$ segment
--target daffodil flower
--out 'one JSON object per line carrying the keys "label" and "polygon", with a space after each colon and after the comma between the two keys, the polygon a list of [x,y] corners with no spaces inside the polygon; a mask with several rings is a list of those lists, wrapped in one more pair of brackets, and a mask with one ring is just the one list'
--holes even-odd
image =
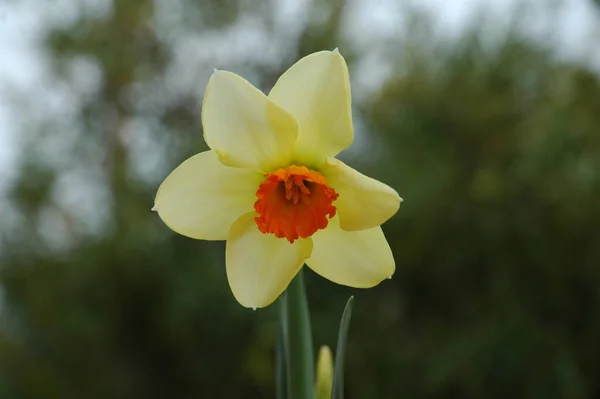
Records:
{"label": "daffodil flower", "polygon": [[320,275],[338,284],[361,288],[373,287],[394,273],[395,261],[380,226],[399,209],[401,199],[394,189],[356,171],[334,157],[353,142],[350,83],[347,66],[339,51],[315,52],[298,61],[280,77],[268,96],[234,73],[215,70],[207,85],[202,111],[204,138],[211,150],[197,154],[184,162],[167,177],[158,190],[154,208],[167,226],[178,233],[195,239],[226,240],[226,273],[233,295],[244,307],[257,308],[269,305],[282,293],[304,264]]}

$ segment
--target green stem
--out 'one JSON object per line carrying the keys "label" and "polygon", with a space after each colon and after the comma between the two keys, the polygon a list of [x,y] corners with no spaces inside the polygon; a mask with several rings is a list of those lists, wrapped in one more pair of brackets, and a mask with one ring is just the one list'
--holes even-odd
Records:
{"label": "green stem", "polygon": [[280,315],[285,343],[287,366],[287,383],[288,399],[314,399],[314,358],[309,313],[304,284],[302,269],[291,283],[281,298],[281,311]]}

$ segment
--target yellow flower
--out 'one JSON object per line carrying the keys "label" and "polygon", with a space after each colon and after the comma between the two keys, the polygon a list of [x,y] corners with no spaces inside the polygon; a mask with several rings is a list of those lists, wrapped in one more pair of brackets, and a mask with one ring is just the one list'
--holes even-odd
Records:
{"label": "yellow flower", "polygon": [[327,346],[321,346],[319,353],[317,362],[316,381],[316,399],[330,399],[332,394],[333,384],[333,376],[334,372],[333,357],[330,348]]}
{"label": "yellow flower", "polygon": [[226,240],[226,268],[229,284],[236,299],[245,307],[256,308],[269,305],[280,295],[305,263],[318,274],[338,284],[361,288],[371,287],[392,276],[395,269],[394,259],[380,226],[399,209],[401,199],[394,189],[355,170],[333,157],[352,144],[353,133],[349,76],[345,60],[337,50],[314,53],[300,60],[284,73],[267,96],[235,73],[216,70],[209,81],[204,98],[202,113],[204,138],[211,150],[196,155],[185,161],[168,176],[158,190],[154,208],[167,226],[179,234],[202,240]]}

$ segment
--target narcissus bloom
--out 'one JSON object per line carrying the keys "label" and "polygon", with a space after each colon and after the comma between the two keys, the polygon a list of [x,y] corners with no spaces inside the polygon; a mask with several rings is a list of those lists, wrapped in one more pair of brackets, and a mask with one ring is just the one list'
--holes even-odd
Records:
{"label": "narcissus bloom", "polygon": [[301,59],[283,74],[267,96],[235,73],[215,70],[207,85],[202,112],[204,139],[211,150],[197,154],[184,162],[167,177],[158,190],[154,208],[167,226],[178,233],[195,239],[226,240],[226,272],[233,295],[244,307],[257,308],[269,305],[280,295],[305,263],[318,274],[338,284],[362,288],[373,287],[394,273],[395,265],[392,253],[380,227],[399,209],[401,199],[394,189],[356,171],[334,157],[353,142],[349,74],[344,58],[335,50],[318,52]]}

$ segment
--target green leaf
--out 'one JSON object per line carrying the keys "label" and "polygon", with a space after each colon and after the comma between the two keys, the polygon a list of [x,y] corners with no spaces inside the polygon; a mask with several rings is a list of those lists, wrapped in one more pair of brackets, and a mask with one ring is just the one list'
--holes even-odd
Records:
{"label": "green leaf", "polygon": [[283,321],[287,367],[287,380],[288,388],[287,399],[314,399],[314,357],[310,321],[302,271],[301,269],[282,296],[282,312],[280,316]]}
{"label": "green leaf", "polygon": [[338,341],[336,350],[334,370],[333,385],[332,399],[343,399],[344,395],[344,363],[348,331],[351,315],[354,297],[352,295],[347,302],[341,319],[338,337]]}
{"label": "green leaf", "polygon": [[[288,399],[287,390],[287,372],[288,374],[287,365],[288,360],[287,357],[287,352],[285,346],[285,325],[284,305],[280,304],[280,317],[277,346],[276,351],[276,399]],[[279,301],[283,301],[283,297],[282,299]]]}

